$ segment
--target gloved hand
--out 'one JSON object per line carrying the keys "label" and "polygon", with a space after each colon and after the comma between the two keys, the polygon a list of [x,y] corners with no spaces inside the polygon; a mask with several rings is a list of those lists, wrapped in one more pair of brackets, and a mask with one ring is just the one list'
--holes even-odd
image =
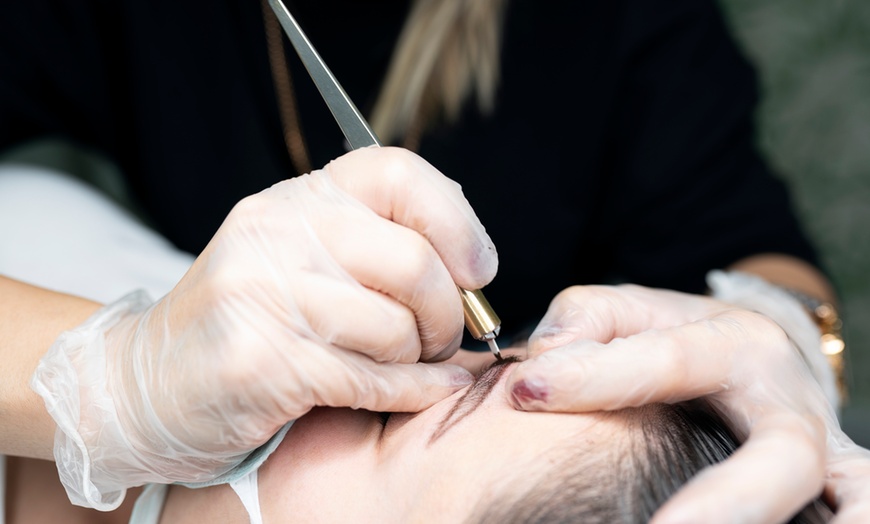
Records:
{"label": "gloved hand", "polygon": [[631,285],[571,287],[557,296],[529,342],[529,359],[517,365],[507,383],[515,407],[526,410],[573,412],[613,410],[656,402],[674,402],[707,396],[744,443],[732,457],[689,482],[654,516],[653,523],[716,522],[764,523],[785,521],[826,488],[838,511],[837,522],[870,522],[870,452],[854,444],[840,429],[835,412],[783,330],[768,317],[711,298]]}
{"label": "gloved hand", "polygon": [[446,359],[458,349],[463,329],[463,311],[456,285],[475,290],[490,282],[498,268],[494,246],[457,185],[413,153],[390,147],[354,151],[328,164],[323,170],[283,182],[239,202],[186,275],[167,296],[153,304],[136,294],[100,311],[83,326],[62,336],[39,364],[32,383],[59,426],[54,456],[72,502],[105,510],[118,506],[126,488],[150,482],[201,482],[228,471],[287,422],[303,415],[314,406],[352,407],[380,411],[417,411],[445,397],[471,381],[471,375],[455,365],[419,363]]}

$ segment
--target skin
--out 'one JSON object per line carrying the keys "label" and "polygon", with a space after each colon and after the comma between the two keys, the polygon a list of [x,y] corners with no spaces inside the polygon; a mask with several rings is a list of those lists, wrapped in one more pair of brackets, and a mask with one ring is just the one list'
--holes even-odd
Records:
{"label": "skin", "polygon": [[[290,514],[298,522],[462,522],[479,502],[492,499],[522,470],[530,482],[544,457],[556,456],[569,440],[593,449],[626,431],[621,419],[596,413],[584,414],[530,413],[512,409],[505,381],[513,364],[508,365],[479,407],[445,429],[442,422],[471,386],[416,414],[393,414],[384,428],[377,414],[361,410],[318,408],[296,422],[281,445],[259,471],[260,502],[265,522],[284,522]],[[248,522],[248,516],[237,496],[226,486],[194,490],[172,487],[160,522]],[[480,354],[457,357],[470,366],[478,368],[483,361],[492,362],[492,355]]]}
{"label": "skin", "polygon": [[101,512],[91,509],[71,505],[58,478],[56,468],[53,462],[43,460],[14,457],[7,457],[7,491],[5,495],[6,509],[6,523],[12,524],[16,523],[35,524],[63,522],[67,524],[124,524],[128,522],[134,504],[142,488],[134,488],[128,491],[127,498],[117,510],[110,512]]}
{"label": "skin", "polygon": [[768,253],[749,257],[732,264],[728,269],[751,273],[761,277],[772,283],[797,290],[831,303],[837,305],[838,301],[833,287],[823,273],[817,268],[804,261],[785,255]]}
{"label": "skin", "polygon": [[102,305],[95,302],[43,289],[0,276],[0,345],[0,377],[0,421],[0,454],[53,460],[52,447],[55,429],[55,424],[46,411],[42,399],[31,390],[28,383],[39,360],[62,331],[73,328],[83,322]]}

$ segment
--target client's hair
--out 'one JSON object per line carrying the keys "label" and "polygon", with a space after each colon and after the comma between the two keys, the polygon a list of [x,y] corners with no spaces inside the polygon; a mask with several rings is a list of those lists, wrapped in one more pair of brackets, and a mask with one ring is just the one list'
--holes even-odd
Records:
{"label": "client's hair", "polygon": [[[483,501],[470,522],[507,524],[514,523],[583,523],[587,524],[640,523],[649,521],[655,511],[684,484],[703,469],[727,459],[738,446],[737,440],[711,408],[698,400],[674,405],[658,404],[613,413],[609,416],[624,418],[629,427],[628,436],[620,435],[617,443],[609,442],[606,450],[590,450],[586,448],[569,456],[547,457],[548,461],[557,464],[537,480],[529,479],[529,487],[508,488],[509,494],[501,493],[497,502]],[[810,524],[826,522],[832,514],[822,500],[816,499],[791,520],[791,524]]]}

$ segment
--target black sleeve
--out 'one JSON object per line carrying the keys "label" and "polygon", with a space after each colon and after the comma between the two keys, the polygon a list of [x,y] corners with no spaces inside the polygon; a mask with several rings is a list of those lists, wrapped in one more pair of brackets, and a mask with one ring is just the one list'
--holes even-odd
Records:
{"label": "black sleeve", "polygon": [[754,71],[738,49],[713,0],[657,1],[626,2],[625,46],[620,50],[624,71],[622,90],[616,97],[621,106],[611,124],[608,161],[610,167],[600,242],[607,243],[619,277],[642,284],[696,292],[705,291],[704,275],[709,269],[723,268],[746,256],[769,252],[793,255],[818,265],[813,249],[796,220],[785,185],[772,173],[755,148],[754,117],[758,96]]}

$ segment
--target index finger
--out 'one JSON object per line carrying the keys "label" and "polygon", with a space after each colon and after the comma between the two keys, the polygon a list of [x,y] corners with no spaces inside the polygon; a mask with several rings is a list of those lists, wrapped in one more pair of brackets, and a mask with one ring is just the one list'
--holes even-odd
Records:
{"label": "index finger", "polygon": [[719,303],[707,297],[686,294],[668,290],[626,284],[617,286],[573,286],[562,291],[553,299],[547,311],[529,340],[529,355],[533,356],[570,343],[576,340],[590,340],[605,344],[616,338],[623,338],[651,329],[664,329],[699,319],[719,307]]}
{"label": "index finger", "polygon": [[[648,330],[627,338],[618,338],[606,344],[589,341],[582,341],[544,353],[517,365],[507,381],[515,407],[529,410],[579,412],[637,407],[652,402],[676,402],[730,389],[735,366],[753,366],[751,359],[776,357],[779,351],[790,351],[786,337],[780,330],[767,329],[771,323],[759,315],[745,311],[732,310],[716,317],[662,330]],[[752,351],[748,344],[768,347],[766,351]],[[748,340],[746,333],[754,333]],[[790,369],[779,369],[784,374]]]}
{"label": "index finger", "polygon": [[340,188],[384,218],[414,230],[423,235],[432,245],[443,261],[457,285],[466,289],[474,290],[482,288],[494,278],[498,264],[495,246],[463,194],[459,185],[445,176],[419,156],[401,148],[383,147],[358,149],[330,162],[324,170]]}

